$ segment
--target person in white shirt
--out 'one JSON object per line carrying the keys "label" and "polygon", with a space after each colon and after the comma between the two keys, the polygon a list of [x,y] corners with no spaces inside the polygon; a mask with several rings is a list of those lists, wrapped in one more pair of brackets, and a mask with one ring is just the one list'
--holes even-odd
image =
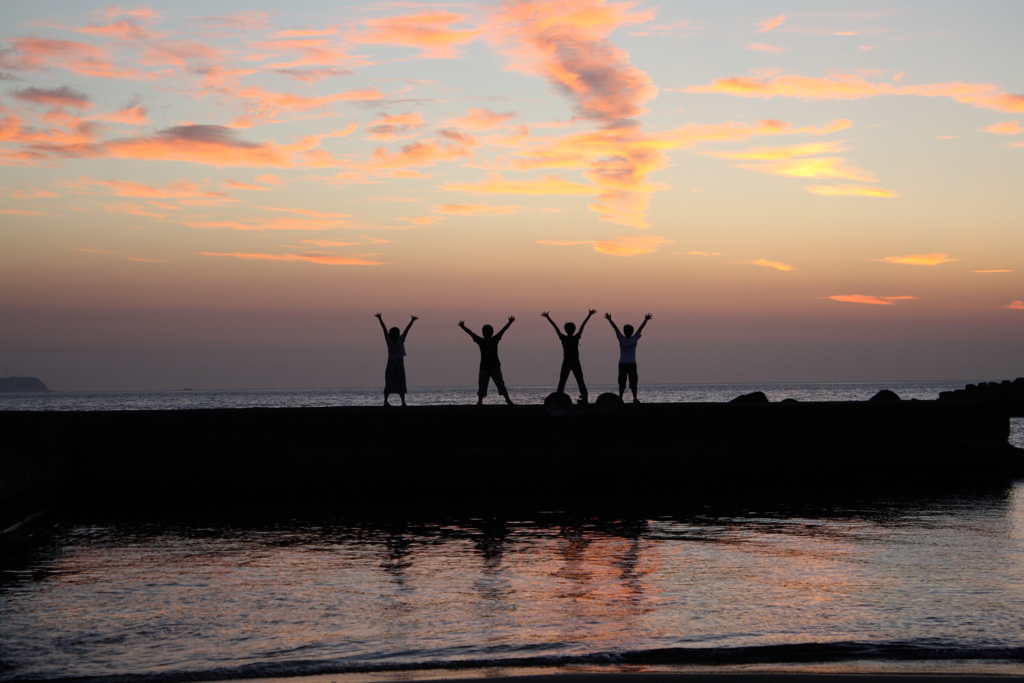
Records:
{"label": "person in white shirt", "polygon": [[623,398],[627,377],[632,391],[634,404],[640,402],[637,396],[637,388],[638,380],[636,360],[636,345],[641,336],[641,332],[647,323],[653,316],[649,312],[645,316],[643,322],[634,334],[634,328],[630,325],[624,325],[621,333],[614,322],[610,313],[606,313],[605,317],[613,327],[620,346],[620,354],[618,372],[619,398]]}
{"label": "person in white shirt", "polygon": [[390,394],[395,393],[399,394],[402,407],[406,406],[405,396],[407,392],[404,359],[406,355],[404,344],[408,333],[417,316],[412,316],[404,332],[400,332],[398,327],[387,328],[382,319],[382,313],[377,312],[375,316],[378,320],[383,330],[388,350],[388,360],[385,374],[384,407],[390,406],[388,399]]}

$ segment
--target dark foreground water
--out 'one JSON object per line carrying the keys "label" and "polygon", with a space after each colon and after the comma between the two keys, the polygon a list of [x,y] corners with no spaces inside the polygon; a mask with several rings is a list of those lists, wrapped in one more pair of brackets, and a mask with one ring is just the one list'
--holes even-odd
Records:
{"label": "dark foreground water", "polygon": [[[661,501],[644,514],[616,512],[615,502],[591,511],[540,510],[479,517],[407,510],[388,515],[386,501],[363,517],[290,518],[287,512],[259,518],[231,514],[197,517],[182,511],[160,517],[80,511],[50,518],[36,529],[31,543],[0,557],[0,681],[112,676],[139,682],[323,675],[322,683],[558,671],[778,670],[992,673],[1024,675],[1024,480],[982,490],[838,493],[830,488],[750,499]],[[759,388],[778,398],[863,399],[888,386],[907,398],[934,398],[942,384],[733,386],[648,389],[647,397],[724,400]],[[182,392],[31,397],[38,409],[109,407],[168,407]],[[306,405],[324,397],[315,392],[223,392],[236,406],[266,393],[275,404]],[[1011,441],[1024,446],[1024,420],[1014,419]],[[187,400],[207,401],[214,392],[184,392]],[[437,393],[464,402],[460,388]],[[643,500],[643,492],[627,491],[624,497]]]}

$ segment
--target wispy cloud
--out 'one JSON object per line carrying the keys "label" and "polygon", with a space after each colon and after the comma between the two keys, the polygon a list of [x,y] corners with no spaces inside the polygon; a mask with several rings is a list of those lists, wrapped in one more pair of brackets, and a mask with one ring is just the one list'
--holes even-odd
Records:
{"label": "wispy cloud", "polygon": [[765,51],[775,53],[780,53],[787,50],[786,48],[760,43],[751,43],[746,46],[746,50],[759,51]]}
{"label": "wispy cloud", "polygon": [[986,274],[991,273],[1004,273],[1015,272],[1014,270],[1008,269],[990,269],[986,270],[975,270],[971,272],[978,273],[982,273]]}
{"label": "wispy cloud", "polygon": [[447,119],[443,125],[472,131],[491,130],[501,127],[516,116],[516,112],[497,113],[481,108],[470,108],[464,117]]}
{"label": "wispy cloud", "polygon": [[829,299],[840,302],[879,305],[894,305],[894,301],[905,300],[911,300],[917,298],[913,296],[888,296],[862,295],[836,295],[822,298]]}
{"label": "wispy cloud", "polygon": [[431,210],[440,213],[450,215],[472,216],[508,214],[514,213],[523,207],[513,205],[505,206],[500,206],[481,204],[445,204],[431,206]]}
{"label": "wispy cloud", "polygon": [[817,195],[833,197],[866,197],[887,198],[898,197],[899,195],[892,191],[881,188],[867,186],[845,185],[832,186],[824,185],[805,186],[807,191]]}
{"label": "wispy cloud", "polygon": [[716,93],[751,98],[793,97],[820,101],[832,99],[861,99],[884,95],[906,95],[928,97],[947,97],[959,102],[983,108],[1011,112],[1024,112],[1024,95],[1013,95],[999,91],[998,87],[992,84],[952,83],[941,83],[921,85],[902,85],[885,82],[869,82],[863,76],[852,74],[843,74],[827,77],[807,77],[792,75],[778,76],[771,78],[735,77],[716,79],[711,85],[693,86],[683,89],[686,93]]}
{"label": "wispy cloud", "polygon": [[736,164],[737,167],[773,175],[804,178],[823,179],[842,179],[858,181],[877,182],[876,178],[870,173],[847,163],[843,157],[816,157],[812,158],[797,159],[755,164]]}
{"label": "wispy cloud", "polygon": [[760,28],[758,32],[763,33],[770,31],[783,23],[787,16],[783,14],[775,17],[764,22],[757,24]]}
{"label": "wispy cloud", "polygon": [[794,266],[781,262],[768,260],[761,258],[752,260],[742,261],[739,263],[759,266],[766,267],[781,271],[791,271],[795,269]]}
{"label": "wispy cloud", "polygon": [[933,253],[931,254],[911,254],[904,256],[891,256],[872,260],[895,264],[934,266],[949,262],[958,261],[962,259],[950,258],[948,254],[940,253]]}
{"label": "wispy cloud", "polygon": [[441,190],[483,194],[545,195],[589,195],[598,194],[600,190],[592,186],[579,183],[575,183],[553,175],[547,175],[535,180],[507,180],[499,174],[493,173],[485,180],[474,183],[446,183],[441,186]]}
{"label": "wispy cloud", "polygon": [[762,147],[736,152],[710,151],[699,152],[699,154],[725,159],[766,161],[781,160],[824,154],[830,154],[845,151],[842,141],[829,141],[831,142],[810,143],[776,147]]}
{"label": "wispy cloud", "polygon": [[87,95],[74,90],[66,86],[52,88],[45,88],[31,87],[19,90],[15,90],[12,94],[16,100],[58,108],[68,106],[80,109],[85,109],[91,107],[92,103]]}
{"label": "wispy cloud", "polygon": [[273,254],[230,252],[226,253],[206,252],[199,252],[199,255],[217,257],[231,257],[244,260],[264,260],[294,262],[307,262],[326,265],[350,265],[373,266],[383,265],[385,262],[369,260],[364,258],[311,253],[303,254]]}
{"label": "wispy cloud", "polygon": [[987,132],[999,135],[1015,135],[1021,133],[1024,129],[1020,125],[1018,121],[1007,121],[1005,122],[993,124],[983,129],[982,132]]}
{"label": "wispy cloud", "polygon": [[652,253],[673,241],[661,237],[646,235],[639,236],[623,236],[605,240],[590,240],[582,241],[560,240],[538,240],[536,243],[553,246],[569,246],[589,244],[596,252],[608,255],[626,257],[642,255]]}
{"label": "wispy cloud", "polygon": [[82,247],[71,247],[73,250],[85,253],[116,255],[131,261],[149,263],[167,263],[168,261],[160,259],[156,259],[137,256],[123,251],[98,249]]}
{"label": "wispy cloud", "polygon": [[370,28],[365,31],[349,35],[349,40],[359,43],[371,43],[395,45],[419,49],[421,58],[448,59],[459,57],[457,46],[470,42],[480,36],[484,32],[479,28],[457,29],[451,25],[464,22],[467,16],[443,10],[429,10],[416,14],[370,19],[364,23]]}
{"label": "wispy cloud", "polygon": [[1018,310],[1024,310],[1024,301],[1016,300],[1003,307],[1004,308]]}

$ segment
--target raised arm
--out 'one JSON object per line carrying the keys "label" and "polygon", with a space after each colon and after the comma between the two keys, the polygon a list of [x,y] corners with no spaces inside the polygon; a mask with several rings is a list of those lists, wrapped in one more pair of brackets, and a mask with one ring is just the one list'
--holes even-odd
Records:
{"label": "raised arm", "polygon": [[560,338],[564,336],[558,327],[556,323],[552,322],[554,321],[550,319],[549,312],[544,312],[540,315],[548,320],[548,321],[552,326],[556,332],[559,337]]}
{"label": "raised arm", "polygon": [[613,328],[616,333],[622,335],[619,329],[612,319],[611,313],[605,313],[605,317],[609,322]]}
{"label": "raised arm", "polygon": [[410,321],[405,329],[400,337],[404,340],[413,324],[418,318],[417,316],[411,316]]}
{"label": "raised arm", "polygon": [[639,334],[644,328],[647,323],[653,316],[652,314],[648,313],[644,315],[644,320],[638,328],[636,333]]}
{"label": "raised arm", "polygon": [[505,332],[511,325],[515,320],[515,316],[509,316],[508,321],[504,327],[495,335],[495,339],[496,338],[500,339]]}
{"label": "raised arm", "polygon": [[379,312],[374,315],[378,320],[386,338],[388,335],[388,330],[382,319],[382,313]]}
{"label": "raised arm", "polygon": [[584,328],[591,317],[596,313],[596,309],[589,309],[588,314],[580,326],[577,335],[578,336],[582,334]]}
{"label": "raised arm", "polygon": [[465,321],[459,321],[458,326],[465,332],[475,340],[473,341],[480,339],[480,337],[468,329],[465,325]]}

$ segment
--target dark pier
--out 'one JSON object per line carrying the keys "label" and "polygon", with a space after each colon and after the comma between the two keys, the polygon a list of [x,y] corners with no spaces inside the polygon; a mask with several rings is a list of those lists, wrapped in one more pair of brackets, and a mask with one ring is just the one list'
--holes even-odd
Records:
{"label": "dark pier", "polygon": [[312,504],[338,508],[417,501],[436,506],[515,498],[563,508],[588,498],[678,496],[725,487],[800,487],[821,490],[866,486],[1005,481],[1024,473],[1024,451],[1008,445],[1008,412],[990,404],[942,401],[829,403],[596,405],[547,408],[540,406],[436,406],[401,408],[263,409],[88,412],[0,412],[3,447],[0,501],[5,522],[44,503],[77,506],[195,508],[228,506],[251,510]]}

